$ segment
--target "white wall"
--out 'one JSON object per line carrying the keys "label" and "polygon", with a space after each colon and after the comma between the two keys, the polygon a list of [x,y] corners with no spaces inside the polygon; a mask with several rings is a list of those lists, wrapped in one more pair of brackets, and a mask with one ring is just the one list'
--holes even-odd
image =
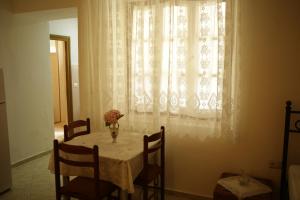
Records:
{"label": "white wall", "polygon": [[71,18],[67,19],[55,20],[49,22],[50,29],[50,33],[58,35],[69,36],[71,41],[71,65],[72,85],[73,107],[73,120],[75,120],[79,119],[80,110],[79,93],[79,89],[78,68],[78,25],[77,18]]}
{"label": "white wall", "polygon": [[49,53],[49,31],[47,22],[31,23],[24,24],[19,21],[23,21],[25,16],[21,15],[13,15],[12,47],[12,55],[14,59],[12,61],[12,66],[9,70],[10,72],[8,90],[10,95],[8,100],[12,99],[12,104],[8,104],[8,117],[10,133],[12,163],[20,161],[26,158],[48,150],[52,147],[51,143],[53,138],[53,116],[51,87]]}
{"label": "white wall", "polygon": [[[5,71],[7,102],[8,125],[9,133],[11,160],[12,164],[51,149],[54,135],[53,124],[53,114],[51,76],[49,54],[49,25],[48,21],[61,18],[73,16],[77,9],[62,9],[64,10],[45,11],[20,14],[6,14],[0,18],[0,33],[4,35],[3,39],[4,43],[0,42],[5,46],[0,48],[0,65],[4,65]],[[11,27],[11,33],[6,28],[9,24]],[[11,23],[9,20],[10,15],[12,19]],[[0,15],[3,14],[1,9]]]}

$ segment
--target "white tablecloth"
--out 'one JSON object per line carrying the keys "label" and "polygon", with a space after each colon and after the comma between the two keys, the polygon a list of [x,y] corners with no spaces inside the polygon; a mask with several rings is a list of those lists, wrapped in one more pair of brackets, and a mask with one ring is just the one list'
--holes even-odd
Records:
{"label": "white tablecloth", "polygon": [[[120,187],[122,190],[126,190],[130,193],[134,193],[134,188],[133,181],[142,169],[143,165],[143,134],[130,132],[124,132],[120,131],[117,139],[117,143],[112,143],[112,139],[110,134],[107,130],[107,132],[97,132],[82,136],[76,137],[70,141],[66,142],[67,144],[84,146],[92,148],[94,145],[98,145],[99,149],[100,175],[100,179],[109,181]],[[80,167],[69,166],[61,163],[61,174],[67,176],[84,176],[93,177],[93,171],[94,170]],[[49,170],[54,174],[54,168],[53,151],[49,161]],[[88,160],[89,158],[81,156],[69,154],[65,155],[61,154],[67,157],[72,155],[72,159],[83,160]]]}
{"label": "white tablecloth", "polygon": [[248,176],[249,182],[248,181],[247,185],[241,185],[240,182],[241,176],[230,176],[232,177],[223,178],[219,180],[218,179],[218,184],[219,184],[234,194],[239,198],[237,199],[242,199],[253,196],[272,192],[271,188],[268,186],[253,178],[249,177]]}

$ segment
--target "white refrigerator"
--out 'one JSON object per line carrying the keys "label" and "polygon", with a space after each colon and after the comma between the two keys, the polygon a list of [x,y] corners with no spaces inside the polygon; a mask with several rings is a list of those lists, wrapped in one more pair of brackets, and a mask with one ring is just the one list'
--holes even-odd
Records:
{"label": "white refrigerator", "polygon": [[11,188],[12,179],[11,178],[11,168],[10,159],[9,144],[8,129],[6,111],[5,91],[4,90],[4,78],[3,71],[0,67],[0,194]]}

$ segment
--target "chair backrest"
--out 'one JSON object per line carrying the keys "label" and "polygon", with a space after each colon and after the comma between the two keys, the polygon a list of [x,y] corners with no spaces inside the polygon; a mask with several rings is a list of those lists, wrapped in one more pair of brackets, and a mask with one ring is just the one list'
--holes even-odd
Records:
{"label": "chair backrest", "polygon": [[[156,152],[160,150],[160,166],[163,170],[164,169],[165,161],[165,127],[163,126],[161,126],[161,130],[160,131],[149,136],[148,135],[144,135],[144,146],[143,157],[143,161],[144,167],[148,167],[147,166],[149,163],[149,154],[155,153]],[[149,143],[152,143],[150,142],[155,142],[155,144],[153,146],[149,147]]]}
{"label": "chair backrest", "polygon": [[[60,199],[61,195],[61,191],[60,170],[60,163],[64,163],[64,164],[72,166],[81,167],[93,168],[94,173],[95,187],[95,194],[96,194],[98,198],[100,194],[98,190],[100,182],[99,179],[99,154],[98,146],[95,145],[93,148],[91,148],[80,146],[70,145],[63,143],[59,143],[58,140],[54,140],[54,159],[55,173],[55,177],[56,195],[59,197],[56,199]],[[80,161],[62,157],[59,153],[63,152],[67,154],[87,155],[89,155],[93,158],[92,161]]]}
{"label": "chair backrest", "polygon": [[[90,120],[88,117],[85,122],[85,120],[79,120],[71,122],[68,125],[64,125],[64,140],[65,142],[70,140],[74,138],[75,137],[82,135],[85,135],[90,133]],[[76,133],[76,128],[83,128],[86,127],[86,130],[81,130],[81,129],[77,132]]]}

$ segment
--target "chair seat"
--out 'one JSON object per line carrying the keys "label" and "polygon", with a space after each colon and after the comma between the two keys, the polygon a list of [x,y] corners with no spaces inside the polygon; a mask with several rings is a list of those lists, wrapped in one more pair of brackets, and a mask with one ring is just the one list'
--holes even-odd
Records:
{"label": "chair seat", "polygon": [[[61,193],[64,194],[77,198],[82,199],[90,200],[94,200],[96,199],[96,195],[94,189],[94,179],[90,178],[82,177],[76,177],[76,178],[70,181],[67,185],[68,186],[63,186],[61,189]],[[118,188],[111,183],[106,181],[104,181],[100,180],[98,190],[100,194],[100,199],[109,195]]]}
{"label": "chair seat", "polygon": [[148,174],[147,172],[146,174],[145,167],[135,180],[134,183],[134,184],[141,185],[147,185],[152,182],[155,178],[159,176],[161,172],[161,167],[155,164],[149,164],[147,166],[148,171],[147,169]]}

